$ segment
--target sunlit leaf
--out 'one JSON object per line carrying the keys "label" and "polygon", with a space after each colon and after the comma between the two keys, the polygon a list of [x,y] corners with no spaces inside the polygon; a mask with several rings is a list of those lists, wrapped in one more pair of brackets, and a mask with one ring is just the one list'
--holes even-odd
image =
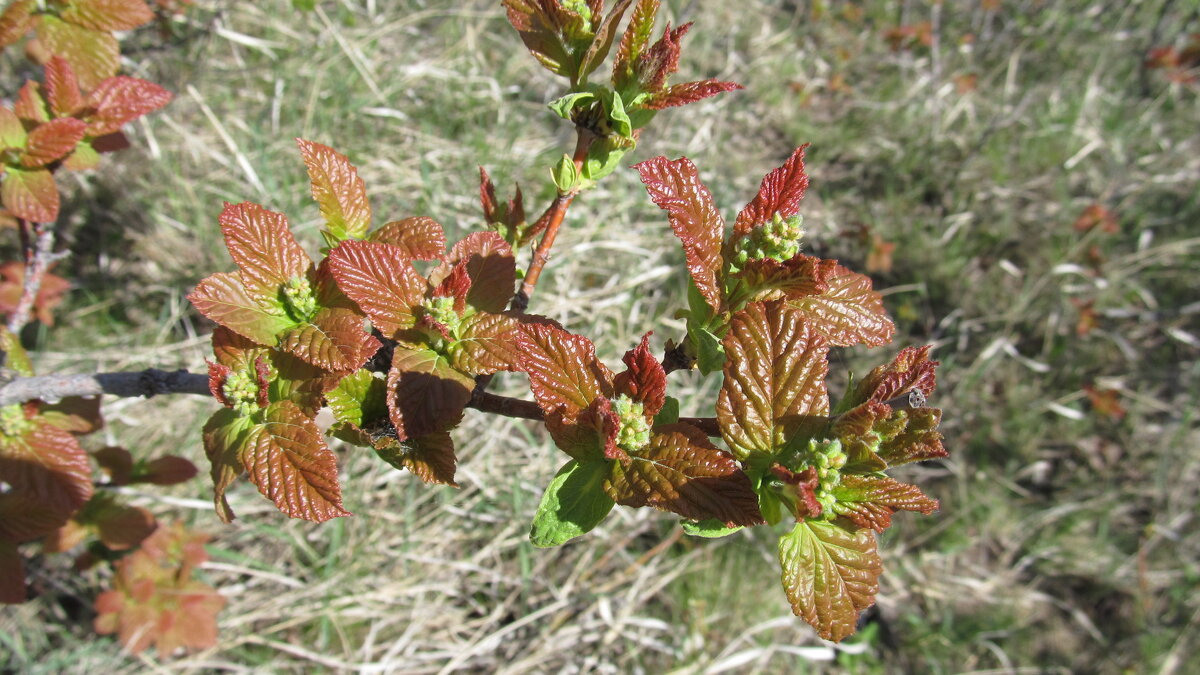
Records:
{"label": "sunlit leaf", "polygon": [[532,392],[543,411],[548,413],[564,408],[567,415],[571,416],[587,408],[597,398],[609,398],[612,393],[611,383],[614,378],[610,370],[596,359],[594,344],[585,337],[572,334],[554,325],[532,323],[526,324],[515,334],[520,355],[520,369],[529,375]]}
{"label": "sunlit leaf", "polygon": [[755,452],[772,453],[781,448],[814,417],[827,415],[829,407],[825,379],[828,369],[828,347],[824,339],[813,331],[803,315],[791,309],[780,300],[769,303],[753,303],[733,316],[724,344],[727,358],[724,369],[724,379],[717,403],[717,415],[723,436],[736,456],[743,457]]}
{"label": "sunlit leaf", "polygon": [[282,512],[292,517],[322,522],[335,517],[352,515],[343,508],[335,456],[326,445],[319,428],[291,402],[285,401],[270,405],[263,413],[263,423],[251,428],[242,460],[250,479],[266,497],[270,498]]}
{"label": "sunlit leaf", "polygon": [[799,212],[800,203],[808,186],[809,180],[804,167],[804,153],[808,146],[804,145],[794,151],[790,158],[780,167],[772,171],[762,179],[758,194],[739,213],[734,225],[734,236],[748,233],[754,226],[770,222],[776,213],[785,218],[795,215]]}
{"label": "sunlit leaf", "polygon": [[226,203],[219,220],[230,256],[239,267],[239,275],[250,293],[268,300],[278,300],[280,289],[293,279],[307,279],[313,266],[308,256],[296,241],[283,214],[270,211],[251,201],[238,204]]}
{"label": "sunlit leaf", "polygon": [[362,239],[368,231],[372,215],[364,182],[346,156],[324,145],[303,139],[296,139],[310,178],[312,195],[325,219],[329,231],[337,241],[349,238]]}
{"label": "sunlit leaf", "polygon": [[342,292],[356,303],[371,320],[374,326],[386,337],[394,337],[402,331],[410,329],[415,325],[414,309],[422,304],[429,285],[415,270],[403,249],[386,244],[360,241],[345,241],[329,253],[329,268]]}
{"label": "sunlit leaf", "polygon": [[413,217],[391,222],[370,233],[367,240],[399,247],[410,260],[434,260],[442,258],[445,254],[445,235],[441,225],[430,217]]}
{"label": "sunlit leaf", "polygon": [[684,83],[671,86],[651,96],[643,105],[647,108],[653,110],[659,110],[686,105],[726,92],[742,89],[742,85],[733,82],[721,81],[714,79]]}
{"label": "sunlit leaf", "polygon": [[572,459],[560,469],[545,490],[531,526],[530,539],[534,546],[543,548],[557,546],[592,530],[611,510],[615,503],[602,487],[609,473],[609,462],[603,461],[578,462]]}
{"label": "sunlit leaf", "polygon": [[805,255],[799,255],[782,262],[767,258],[749,261],[736,277],[744,284],[745,301],[767,301],[782,298],[796,299],[826,293],[829,289],[827,280],[837,267],[836,262]]}
{"label": "sunlit leaf", "polygon": [[939,508],[938,501],[927,497],[917,486],[898,482],[890,478],[848,475],[842,477],[841,483],[831,491],[837,500],[833,509],[834,513],[847,518],[860,527],[873,529],[881,533],[890,526],[892,514],[898,510],[916,511],[928,516]]}
{"label": "sunlit leaf", "polygon": [[98,137],[117,132],[122,126],[164,106],[172,100],[172,94],[158,85],[138,78],[123,76],[118,76],[103,80],[88,96],[84,104],[88,112],[86,119],[88,136]]}
{"label": "sunlit leaf", "polygon": [[379,348],[379,342],[364,330],[362,317],[347,310],[323,309],[317,313],[309,323],[299,325],[279,336],[279,347],[307,362],[326,370],[341,372],[356,370]]}
{"label": "sunlit leaf", "polygon": [[667,212],[673,231],[682,242],[689,272],[696,286],[714,310],[721,309],[721,293],[718,278],[722,263],[721,248],[724,232],[724,222],[708,190],[700,181],[697,169],[689,159],[668,160],[664,157],[658,157],[635,165],[651,198],[661,209]]}
{"label": "sunlit leaf", "polygon": [[873,290],[870,278],[852,271],[838,265],[826,278],[828,290],[822,293],[794,299],[790,305],[804,313],[808,322],[834,346],[851,346],[862,343],[872,347],[890,343],[896,328],[883,307],[881,295]]}
{"label": "sunlit leaf", "polygon": [[28,168],[42,167],[63,157],[75,149],[76,145],[83,139],[86,127],[83,121],[72,118],[58,118],[37,126],[28,134],[24,153],[21,159],[22,165]]}
{"label": "sunlit leaf", "polygon": [[797,523],[791,532],[781,537],[778,544],[783,586],[795,614],[813,626],[822,638],[838,642],[855,633],[858,613],[873,604],[882,567],[877,551],[874,533],[869,528],[850,532],[835,524],[817,520]]}
{"label": "sunlit leaf", "polygon": [[15,42],[25,35],[30,28],[30,16],[36,5],[36,0],[16,0],[8,5],[0,16],[0,47],[5,47]]}
{"label": "sunlit leaf", "polygon": [[35,30],[41,46],[49,53],[60,56],[70,64],[78,79],[81,89],[92,90],[103,80],[116,74],[120,65],[119,45],[115,37],[109,32],[94,30],[68,22],[49,14],[39,14],[35,20]]}
{"label": "sunlit leaf", "polygon": [[627,369],[618,374],[614,381],[614,392],[619,395],[624,394],[634,401],[642,403],[646,417],[655,417],[665,404],[666,374],[661,364],[649,351],[649,337],[652,333],[646,333],[637,348],[629,351],[622,357]]}
{"label": "sunlit leaf", "polygon": [[447,258],[447,265],[452,266],[466,260],[466,268],[472,282],[466,303],[481,311],[495,313],[503,312],[512,298],[516,277],[515,259],[509,245],[496,232],[477,232],[467,236],[454,245]]}
{"label": "sunlit leaf", "polygon": [[509,315],[476,312],[463,320],[459,328],[461,337],[450,345],[448,354],[453,366],[457,369],[472,375],[489,374],[504,370],[518,370],[518,358],[514,332],[518,326],[518,321]]}
{"label": "sunlit leaf", "polygon": [[63,20],[98,31],[127,31],[141,26],[153,20],[154,14],[143,0],[70,0],[60,14]]}
{"label": "sunlit leaf", "polygon": [[205,424],[202,431],[202,439],[206,454],[211,464],[211,476],[214,486],[214,502],[216,513],[225,524],[231,522],[235,517],[225,497],[225,493],[229,486],[240,476],[244,469],[242,459],[248,449],[248,442],[255,423],[247,417],[240,417],[233,409],[223,408],[214,413]]}
{"label": "sunlit leaf", "polygon": [[5,208],[14,216],[33,222],[52,223],[57,219],[60,201],[58,190],[51,172],[42,168],[24,169],[8,166],[0,187],[0,200]]}
{"label": "sunlit leaf", "polygon": [[855,404],[869,400],[884,402],[917,390],[924,397],[931,395],[936,385],[936,368],[940,362],[929,360],[928,356],[931,346],[911,347],[902,349],[890,364],[878,366],[859,382],[853,398]]}
{"label": "sunlit leaf", "polygon": [[276,344],[278,334],[297,324],[285,313],[279,302],[273,303],[259,297],[251,297],[238,275],[227,273],[216,273],[201,281],[187,298],[202,314],[211,320],[258,344],[272,346]]}

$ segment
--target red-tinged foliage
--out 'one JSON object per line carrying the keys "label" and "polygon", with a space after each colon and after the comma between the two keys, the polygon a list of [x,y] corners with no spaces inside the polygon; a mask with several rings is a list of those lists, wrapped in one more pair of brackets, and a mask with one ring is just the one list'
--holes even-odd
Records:
{"label": "red-tinged foliage", "polygon": [[33,10],[37,7],[35,0],[15,0],[8,5],[0,16],[0,47],[4,47],[14,43],[30,30],[30,22]]}
{"label": "red-tinged foliage", "polygon": [[711,194],[700,180],[697,169],[689,159],[668,160],[664,157],[657,157],[635,165],[654,203],[667,212],[672,229],[683,245],[689,272],[698,289],[712,308],[717,311],[722,304],[720,283],[718,277],[722,265],[721,248],[724,235],[724,221],[713,202]]}
{"label": "red-tinged foliage", "polygon": [[742,89],[742,85],[733,82],[721,81],[714,79],[690,82],[671,86],[656,93],[645,102],[645,107],[652,110],[659,110],[686,105],[726,92]]}
{"label": "red-tinged foliage", "polygon": [[881,294],[873,290],[870,278],[838,265],[824,275],[824,280],[828,287],[825,291],[790,300],[789,304],[804,314],[815,330],[825,336],[832,345],[845,347],[860,344],[879,346],[890,342],[895,332],[895,326],[883,307]]}
{"label": "red-tinged foliage", "polygon": [[167,658],[180,648],[203,649],[216,643],[216,615],[225,606],[225,599],[209,586],[192,578],[193,569],[208,559],[202,545],[208,537],[189,533],[181,525],[159,527],[138,551],[114,563],[113,589],[100,594],[96,601],[95,630],[101,634],[115,634],[129,652],[138,653],[153,644],[161,658]]}
{"label": "red-tinged foliage", "polygon": [[434,432],[421,437],[400,441],[393,439],[383,439],[376,446],[376,452],[382,459],[398,469],[408,470],[426,483],[431,484],[458,487],[454,479],[457,461],[452,440],[448,432]]}
{"label": "red-tinged foliage", "polygon": [[419,275],[401,248],[387,244],[369,242],[345,241],[329,254],[329,268],[340,289],[363,310],[374,326],[386,337],[395,339],[415,325],[414,308],[420,306],[428,291],[428,282]]}
{"label": "red-tinged foliage", "polygon": [[414,217],[388,223],[368,235],[368,241],[391,245],[401,249],[406,257],[411,260],[435,260],[443,258],[446,252],[444,232],[440,224],[428,217]]}
{"label": "red-tinged foliage", "polygon": [[888,29],[883,34],[883,38],[888,44],[892,51],[913,50],[919,47],[927,48],[932,45],[932,24],[928,21],[911,24],[907,24]]}
{"label": "red-tinged foliage", "polygon": [[610,398],[613,394],[612,384],[613,374],[606,366],[597,360],[593,343],[585,337],[568,333],[560,327],[548,324],[526,324],[515,334],[519,352],[519,369],[528,374],[532,392],[540,407],[548,414],[554,412],[573,418],[589,407],[597,398]]}
{"label": "red-tinged foliage", "polygon": [[91,137],[99,137],[116,132],[123,126],[168,104],[173,98],[172,94],[158,85],[138,78],[121,76],[104,79],[72,113],[87,123],[87,134]]}
{"label": "red-tinged foliage", "polygon": [[651,355],[649,347],[649,338],[652,333],[648,332],[642,338],[638,347],[627,352],[622,359],[626,366],[626,370],[616,375],[613,389],[618,394],[626,394],[631,400],[643,404],[646,417],[653,418],[661,410],[665,402],[666,392],[666,374],[660,362]]}
{"label": "red-tinged foliage", "polygon": [[769,173],[762,179],[758,193],[739,213],[734,224],[734,238],[747,233],[755,226],[769,222],[776,213],[785,219],[799,212],[800,203],[809,185],[809,179],[805,171],[804,154],[809,145],[805,144],[796,149],[790,157],[783,165]]}
{"label": "red-tinged foliage", "polygon": [[828,346],[823,338],[810,327],[803,314],[779,301],[768,303],[753,303],[733,316],[724,344],[727,357],[724,372],[724,380],[717,402],[717,416],[724,439],[736,456],[743,459],[754,453],[774,453],[796,435],[816,424],[816,419],[828,414],[829,406],[825,378],[828,371]]}
{"label": "red-tinged foliage", "polygon": [[1114,214],[1100,204],[1092,204],[1085,208],[1073,223],[1073,227],[1076,232],[1085,233],[1098,229],[1107,234],[1117,234],[1120,230],[1119,222]]}
{"label": "red-tinged foliage", "polygon": [[1092,385],[1084,385],[1083,389],[1094,413],[1101,417],[1117,421],[1123,420],[1128,411],[1120,404],[1120,391],[1113,389],[1099,389]]}
{"label": "red-tinged foliage", "polygon": [[779,558],[782,570],[782,582],[794,613],[814,627],[822,638],[838,642],[855,633],[858,613],[873,604],[878,588],[878,578],[882,571],[882,564],[877,551],[874,533],[868,529],[850,531],[836,525],[816,520],[797,523],[793,530],[779,540]]}
{"label": "red-tinged foliage", "polygon": [[[33,312],[38,321],[48,326],[54,326],[53,311],[62,301],[71,284],[68,280],[46,271],[43,277],[33,304]],[[25,265],[14,261],[0,265],[0,313],[11,313],[17,309],[24,291]]]}
{"label": "red-tinged foliage", "polygon": [[703,433],[687,425],[679,424],[656,428],[648,446],[636,453],[631,453],[628,460],[613,462],[611,475],[605,483],[605,492],[619,504],[634,507],[648,506],[675,513],[692,520],[716,519],[728,526],[750,526],[762,523],[755,494],[746,475],[734,459],[710,443]]}
{"label": "red-tinged foliage", "polygon": [[91,467],[86,453],[71,433],[45,423],[26,409],[24,420],[9,422],[0,437],[0,480],[28,494],[44,508],[65,518],[83,506],[93,494]]}
{"label": "red-tinged foliage", "polygon": [[31,50],[36,60],[44,63],[54,56],[59,56],[68,62],[76,73],[81,87],[85,90],[91,90],[103,80],[116,74],[120,65],[119,46],[115,37],[109,32],[95,30],[66,21],[53,15],[43,14],[36,17],[33,23],[34,30],[37,37],[36,50]]}
{"label": "red-tinged foliage", "polygon": [[346,156],[324,145],[301,139],[296,139],[310,178],[312,195],[325,219],[328,230],[337,241],[349,238],[362,239],[369,229],[372,215],[364,183]]}
{"label": "red-tinged foliage", "polygon": [[252,427],[245,442],[246,450],[241,459],[250,479],[259,489],[262,494],[272,500],[281,511],[292,517],[319,522],[351,514],[343,508],[337,473],[336,458],[326,445],[319,429],[293,402],[283,401],[271,405],[263,412],[263,422]]}
{"label": "red-tinged foliage", "polygon": [[30,132],[26,141],[25,151],[20,160],[23,167],[30,168],[44,167],[53,162],[62,158],[72,151],[85,134],[86,125],[80,120],[72,118],[58,118],[37,126]]}
{"label": "red-tinged foliage", "polygon": [[452,368],[445,358],[430,349],[411,349],[399,346],[394,351],[392,366],[388,374],[387,406],[399,440],[403,441],[449,430],[459,423],[474,388],[474,379]]}
{"label": "red-tinged foliage", "polygon": [[239,267],[239,276],[246,288],[251,294],[267,299],[274,299],[283,285],[296,278],[307,278],[312,268],[312,261],[296,241],[285,216],[268,210],[257,204],[247,202],[239,204],[226,203],[219,219],[230,256]]}
{"label": "red-tinged foliage", "polygon": [[860,527],[869,528],[881,533],[890,526],[892,514],[898,510],[916,511],[926,515],[933,514],[939,507],[938,501],[928,497],[916,486],[898,482],[889,478],[850,475],[843,477],[841,483],[833,491],[837,501],[834,512],[850,520]]}
{"label": "red-tinged foliage", "polygon": [[782,262],[769,258],[750,260],[738,274],[738,278],[748,290],[744,292],[746,301],[768,301],[782,298],[801,299],[827,294],[830,290],[829,281],[840,269],[836,261],[819,259],[811,256],[801,254]]}
{"label": "red-tinged foliage", "polygon": [[917,390],[927,398],[936,386],[936,368],[940,362],[929,360],[928,356],[931,346],[905,348],[900,351],[891,364],[876,367],[860,382],[856,390],[854,399],[856,403],[870,400],[884,402]]}
{"label": "red-tinged foliage", "polygon": [[466,298],[467,303],[481,312],[499,313],[504,311],[512,297],[516,279],[516,263],[512,249],[504,239],[494,232],[478,232],[467,236],[454,245],[440,270],[464,262],[471,281],[470,290]]}
{"label": "red-tinged foliage", "polygon": [[99,31],[125,31],[134,29],[147,23],[154,18],[153,12],[143,0],[70,0],[60,14],[63,19],[77,25]]}

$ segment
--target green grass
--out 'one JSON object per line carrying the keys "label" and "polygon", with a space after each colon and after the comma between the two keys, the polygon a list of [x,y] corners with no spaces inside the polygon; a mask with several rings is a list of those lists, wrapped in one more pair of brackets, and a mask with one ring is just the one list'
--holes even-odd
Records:
{"label": "green grass", "polygon": [[[1200,262],[1200,104],[1196,90],[1140,69],[1144,51],[1200,29],[1186,3],[1007,2],[993,15],[970,3],[942,3],[937,50],[890,51],[881,36],[886,28],[933,18],[925,2],[666,2],[674,21],[693,20],[681,75],[737,80],[747,89],[657,117],[629,163],[660,154],[692,157],[728,218],[752,196],[762,175],[807,141],[812,186],[803,211],[812,249],[861,270],[868,248],[849,233],[862,224],[896,246],[891,269],[872,274],[901,330],[894,348],[839,351],[832,360],[834,388],[908,344],[935,343],[948,458],[903,472],[943,503],[936,516],[901,515],[880,545],[887,570],[862,654],[830,655],[783,599],[769,531],[714,541],[675,539],[670,517],[620,509],[585,540],[551,552],[533,549],[524,538],[542,487],[563,460],[534,425],[469,413],[460,440],[460,490],[430,489],[359,450],[344,450],[341,475],[352,519],[317,526],[285,519],[248,484],[231,491],[238,522],[221,527],[208,508],[205,481],[132,497],[161,516],[183,518],[214,535],[206,577],[228,597],[218,647],[175,660],[130,655],[90,632],[90,587],[99,574],[73,578],[66,562],[37,557],[31,565],[37,600],[0,610],[0,666],[26,672],[258,669],[276,672],[851,672],[1193,672],[1198,639],[1200,465],[1197,267]],[[215,221],[223,201],[253,200],[287,213],[302,240],[315,251],[318,220],[293,137],[326,142],[352,157],[366,181],[378,223],[413,215],[434,215],[454,238],[478,226],[477,165],[484,164],[504,192],[519,180],[535,214],[548,197],[546,171],[570,141],[570,132],[543,107],[559,86],[526,55],[495,3],[343,0],[302,15],[281,0],[262,3],[199,3],[177,44],[133,53],[129,71],[162,82],[178,99],[133,131],[134,147],[73,187],[67,208],[72,256],[59,270],[77,283],[53,328],[37,332],[41,372],[203,366],[207,325],[182,298],[200,277],[230,268]],[[673,312],[684,305],[682,255],[632,171],[620,171],[574,206],[532,307],[595,340],[609,364],[651,328],[657,348],[683,331]],[[102,443],[122,443],[141,456],[174,451],[202,461],[198,429],[213,407],[207,400],[111,401]],[[716,384],[679,372],[672,391],[694,415],[713,399]],[[1117,215],[1120,232],[1077,234],[1071,224],[1093,202]],[[1090,408],[1082,386],[1118,389],[1127,417],[1107,420]],[[1099,327],[1080,337],[1075,300],[1094,302]],[[158,43],[147,31],[127,39],[126,51]],[[976,74],[978,89],[960,94],[954,77]],[[520,377],[499,378],[504,393],[522,395]],[[1088,260],[1093,245],[1105,259],[1096,270]],[[850,89],[830,87],[836,73]]]}

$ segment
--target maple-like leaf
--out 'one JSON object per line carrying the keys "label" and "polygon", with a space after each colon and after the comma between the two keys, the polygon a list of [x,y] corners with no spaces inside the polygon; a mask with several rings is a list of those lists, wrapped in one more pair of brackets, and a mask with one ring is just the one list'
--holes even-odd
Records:
{"label": "maple-like leaf", "polygon": [[717,415],[723,437],[735,455],[744,458],[755,452],[775,453],[800,434],[799,430],[822,425],[829,406],[825,379],[828,369],[828,346],[823,337],[813,331],[803,315],[780,301],[767,303],[753,303],[733,316],[724,343],[727,358],[724,370],[724,379],[717,403]]}
{"label": "maple-like leaf", "polygon": [[848,475],[842,477],[841,483],[831,491],[836,500],[833,512],[850,520],[860,527],[873,529],[881,533],[890,526],[892,514],[898,510],[916,511],[928,516],[939,508],[938,501],[927,497],[917,486],[898,482],[890,478]]}
{"label": "maple-like leaf", "polygon": [[839,642],[855,632],[859,612],[873,604],[882,567],[876,548],[874,533],[868,528],[851,532],[835,524],[819,520],[797,522],[791,532],[779,538],[778,555],[782,570],[782,583],[794,613],[814,627],[822,638]]}
{"label": "maple-like leaf", "polygon": [[471,397],[475,384],[474,379],[452,368],[444,357],[429,349],[412,349],[399,346],[394,351],[392,367],[387,378],[387,405],[399,439],[403,441],[449,430],[458,424]]}
{"label": "maple-like leaf", "polygon": [[364,182],[346,156],[325,145],[302,139],[296,139],[310,178],[312,195],[325,219],[328,231],[335,241],[364,238],[369,228],[372,216]]}
{"label": "maple-like leaf", "polygon": [[689,273],[708,305],[718,311],[722,304],[720,284],[718,278],[722,264],[722,242],[724,235],[724,222],[714,203],[710,193],[700,180],[697,169],[689,159],[668,160],[664,157],[658,157],[635,165],[653,201],[667,213],[672,229],[683,245]]}
{"label": "maple-like leaf", "polygon": [[890,343],[895,331],[895,327],[882,305],[882,299],[879,293],[873,290],[870,278],[837,265],[824,277],[829,289],[820,293],[792,299],[790,305],[806,314],[806,320],[834,346],[851,346],[862,343],[872,347]]}
{"label": "maple-like leaf", "polygon": [[656,428],[653,432],[648,446],[636,452],[630,452],[628,462],[613,461],[610,475],[605,484],[605,491],[619,504],[636,507],[647,505],[678,514],[690,520],[716,519],[730,526],[759,524],[763,522],[758,507],[758,501],[747,477],[733,457],[714,447],[703,433],[684,423]]}
{"label": "maple-like leaf", "polygon": [[250,479],[266,497],[270,498],[282,512],[292,517],[319,522],[351,514],[343,508],[337,473],[336,458],[326,444],[319,429],[297,406],[288,400],[270,405],[263,413],[263,422],[251,428],[245,442],[246,448],[241,459]]}
{"label": "maple-like leaf", "polygon": [[438,260],[446,255],[446,243],[444,230],[440,224],[428,217],[413,217],[387,223],[373,232],[367,237],[369,241],[392,245],[402,250],[408,260]]}

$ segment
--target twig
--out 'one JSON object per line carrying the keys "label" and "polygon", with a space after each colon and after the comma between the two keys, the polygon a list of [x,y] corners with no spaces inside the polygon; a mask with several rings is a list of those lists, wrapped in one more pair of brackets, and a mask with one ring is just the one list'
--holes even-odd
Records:
{"label": "twig", "polygon": [[191,373],[186,370],[166,371],[155,369],[148,369],[144,371],[70,375],[51,375],[16,378],[0,387],[0,407],[37,399],[53,402],[68,397],[107,394],[123,397],[150,397],[160,394],[184,393],[189,394],[210,395],[208,375]]}
{"label": "twig", "polygon": [[[537,404],[531,401],[493,394],[477,388],[467,406],[484,412],[516,418],[540,421],[544,419],[544,414]],[[720,436],[720,431],[716,418],[706,418],[680,417],[679,422],[689,424],[699,429],[710,436]]]}
{"label": "twig", "polygon": [[[22,219],[18,223],[25,260],[25,265],[22,294],[17,306],[10,315],[7,324],[8,331],[18,334],[28,322],[40,291],[43,279],[51,264],[66,256],[65,252],[57,254],[53,252],[54,240],[54,232],[51,224],[30,223]],[[33,233],[32,241],[29,235],[30,228]]]}
{"label": "twig", "polygon": [[[558,195],[537,222],[537,229],[544,229],[544,234],[534,253],[524,277],[520,288],[512,300],[511,307],[516,311],[523,313],[528,307],[530,299],[538,282],[542,270],[550,258],[550,252],[568,209],[576,196],[575,192]],[[577,126],[577,144],[572,158],[578,172],[582,170],[589,149],[596,136],[589,130],[581,126]]]}

